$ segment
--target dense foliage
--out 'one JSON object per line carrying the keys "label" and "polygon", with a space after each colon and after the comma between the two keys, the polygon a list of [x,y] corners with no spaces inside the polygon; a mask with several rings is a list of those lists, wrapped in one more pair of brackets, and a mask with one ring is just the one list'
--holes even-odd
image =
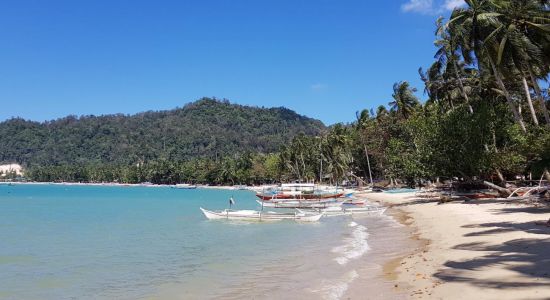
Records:
{"label": "dense foliage", "polygon": [[16,162],[31,168],[39,166],[85,166],[107,164],[124,166],[148,163],[163,160],[179,162],[200,158],[220,159],[226,156],[248,152],[261,153],[273,153],[298,134],[315,135],[324,130],[324,125],[319,121],[304,117],[284,108],[264,109],[231,104],[226,101],[220,101],[205,98],[179,109],[157,112],[148,112],[130,116],[121,115],[70,117],[42,123],[13,119],[0,123],[0,162]]}

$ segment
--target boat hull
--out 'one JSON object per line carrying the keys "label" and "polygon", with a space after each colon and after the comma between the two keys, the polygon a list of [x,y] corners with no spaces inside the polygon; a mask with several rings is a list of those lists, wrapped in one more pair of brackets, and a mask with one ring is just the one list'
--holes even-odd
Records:
{"label": "boat hull", "polygon": [[265,207],[274,208],[305,208],[303,209],[319,208],[336,207],[342,205],[343,201],[287,201],[275,202],[267,201],[263,201],[257,200],[257,202]]}
{"label": "boat hull", "polygon": [[212,211],[201,208],[200,209],[203,213],[207,219],[214,220],[226,220],[249,221],[271,221],[292,220],[304,222],[314,222],[319,221],[322,216],[322,213],[316,214],[297,213],[291,214],[285,214],[268,212],[254,211],[232,211],[228,210],[220,211]]}
{"label": "boat hull", "polygon": [[297,195],[290,194],[286,194],[282,193],[280,194],[275,194],[271,195],[267,194],[256,194],[257,197],[264,201],[277,200],[285,200],[289,201],[296,200],[318,200],[339,198],[345,195],[342,193],[319,194],[295,194]]}

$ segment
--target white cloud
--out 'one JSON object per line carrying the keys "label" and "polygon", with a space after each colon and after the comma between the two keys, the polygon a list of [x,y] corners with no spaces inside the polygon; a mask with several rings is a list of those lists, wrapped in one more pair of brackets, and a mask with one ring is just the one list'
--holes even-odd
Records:
{"label": "white cloud", "polygon": [[443,4],[443,8],[448,11],[452,11],[455,8],[464,6],[465,4],[464,0],[445,0],[445,3]]}
{"label": "white cloud", "polygon": [[402,4],[400,9],[404,12],[410,12],[433,15],[443,13],[448,11],[452,11],[454,8],[463,6],[465,4],[464,0],[446,0],[443,2],[437,0],[435,4],[433,0],[408,0],[408,2]]}
{"label": "white cloud", "polygon": [[401,7],[402,11],[407,12],[414,12],[428,14],[428,13],[432,13],[433,9],[433,0],[409,0],[409,2],[402,4]]}

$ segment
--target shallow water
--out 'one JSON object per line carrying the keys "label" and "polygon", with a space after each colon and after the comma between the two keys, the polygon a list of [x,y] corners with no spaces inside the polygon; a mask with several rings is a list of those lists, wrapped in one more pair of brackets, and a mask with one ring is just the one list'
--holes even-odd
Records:
{"label": "shallow water", "polygon": [[[0,299],[131,299],[156,297],[164,295],[168,298],[203,298],[216,297],[227,298],[258,295],[267,297],[286,294],[298,289],[306,294],[313,282],[298,278],[321,278],[319,271],[328,272],[330,268],[319,268],[319,258],[328,257],[322,264],[333,267],[339,265],[334,259],[355,251],[352,246],[337,253],[331,253],[332,248],[352,242],[350,220],[345,218],[327,218],[315,224],[302,224],[289,221],[270,223],[236,223],[205,220],[198,208],[224,209],[230,196],[235,197],[238,209],[253,209],[258,207],[253,192],[203,189],[185,190],[166,188],[39,185],[0,186]],[[274,286],[280,287],[277,291],[273,291]]]}

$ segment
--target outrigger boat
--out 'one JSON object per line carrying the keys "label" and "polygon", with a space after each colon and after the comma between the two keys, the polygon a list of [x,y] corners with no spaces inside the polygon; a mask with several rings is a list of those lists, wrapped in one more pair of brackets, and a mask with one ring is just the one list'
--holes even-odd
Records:
{"label": "outrigger boat", "polygon": [[196,189],[197,187],[196,185],[186,184],[176,184],[174,187],[174,188],[179,189]]}
{"label": "outrigger boat", "polygon": [[200,209],[208,220],[229,220],[252,221],[269,221],[292,220],[303,222],[318,222],[323,215],[322,213],[311,213],[298,210],[294,213],[279,213],[267,211],[267,212],[252,210],[230,210],[212,211],[201,208]]}
{"label": "outrigger boat", "polygon": [[302,208],[306,209],[319,208],[335,207],[343,205],[344,200],[330,199],[328,200],[302,200],[304,201],[298,200],[276,201],[264,201],[256,200],[259,204],[265,207],[276,208]]}
{"label": "outrigger boat", "polygon": [[273,200],[302,200],[300,199],[307,200],[314,200],[329,199],[343,197],[345,193],[319,193],[305,194],[307,193],[301,194],[294,194],[279,193],[275,194],[257,194],[256,196],[262,200],[266,201]]}
{"label": "outrigger boat", "polygon": [[356,207],[330,207],[323,209],[317,210],[322,213],[326,216],[331,216],[352,215],[362,214],[371,215],[382,215],[385,211],[387,207],[383,207],[367,205],[366,206]]}
{"label": "outrigger boat", "polygon": [[316,189],[314,184],[308,183],[300,183],[296,184],[295,183],[291,184],[282,184],[280,188],[276,190],[256,194],[257,197],[264,201],[277,200],[317,200],[338,198],[344,196],[343,192],[336,191],[330,192],[329,191]]}
{"label": "outrigger boat", "polygon": [[366,205],[368,206],[358,207],[343,208],[344,212],[350,213],[351,215],[360,214],[379,215],[383,215],[387,208],[386,207],[372,206]]}

